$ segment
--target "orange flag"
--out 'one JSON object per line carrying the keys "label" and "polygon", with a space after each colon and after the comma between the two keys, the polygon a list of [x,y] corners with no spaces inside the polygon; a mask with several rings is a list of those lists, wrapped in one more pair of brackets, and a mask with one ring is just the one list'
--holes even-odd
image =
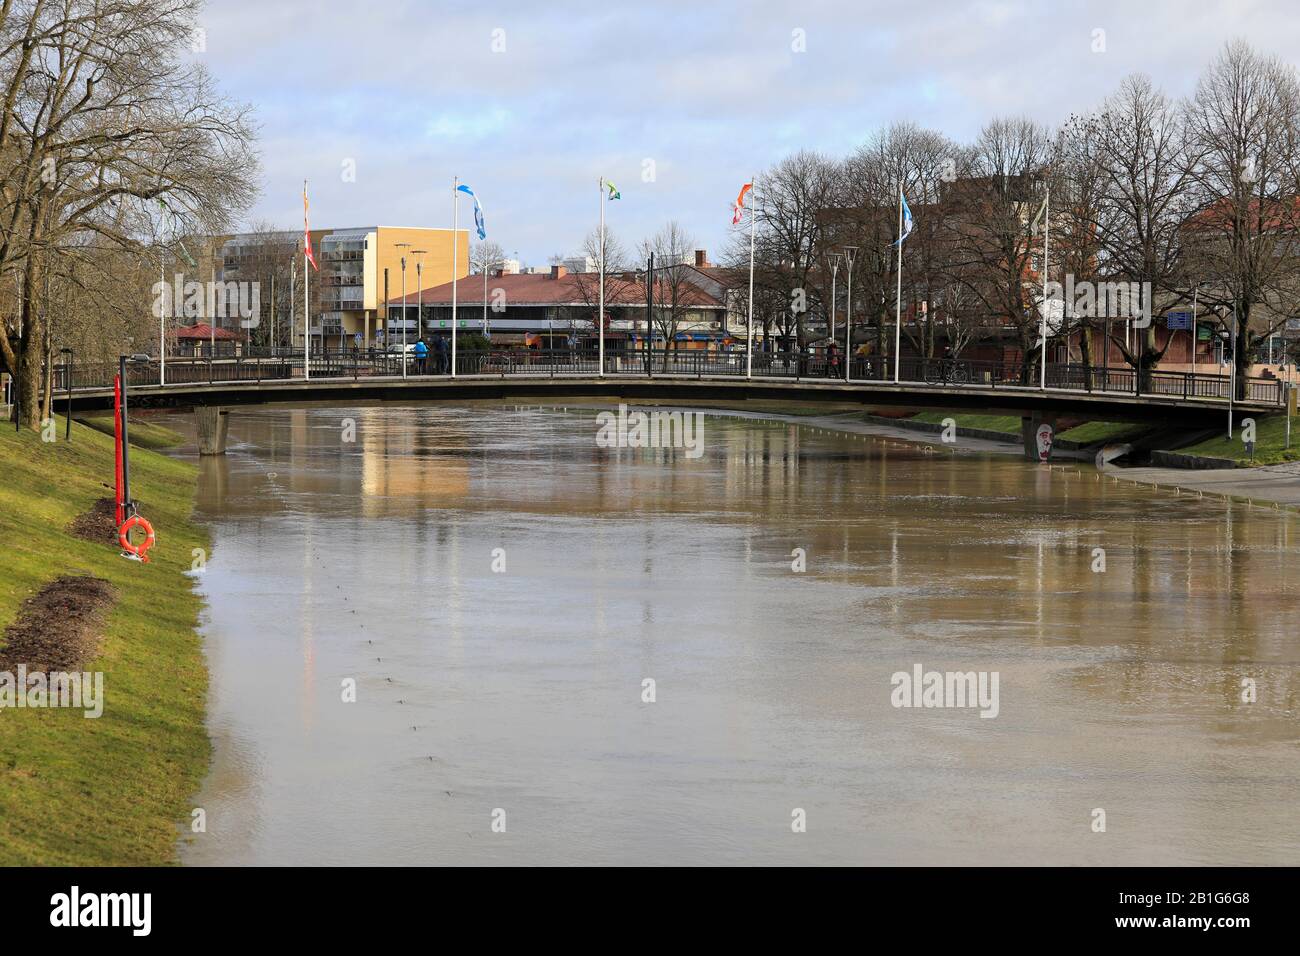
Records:
{"label": "orange flag", "polygon": [[307,194],[306,181],[304,180],[303,198],[304,206],[304,231],[305,253],[306,257],[316,271],[320,271],[313,253],[308,222],[308,199]]}
{"label": "orange flag", "polygon": [[732,224],[739,224],[743,217],[743,205],[745,196],[748,191],[752,189],[753,183],[743,184],[734,206],[734,212]]}

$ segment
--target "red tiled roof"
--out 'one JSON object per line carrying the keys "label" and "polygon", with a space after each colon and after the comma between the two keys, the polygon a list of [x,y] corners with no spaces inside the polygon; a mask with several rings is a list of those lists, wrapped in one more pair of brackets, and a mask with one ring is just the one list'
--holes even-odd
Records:
{"label": "red tiled roof", "polygon": [[198,323],[192,326],[183,327],[170,331],[168,334],[179,339],[226,340],[242,340],[243,336],[231,330],[219,328],[214,329],[207,323]]}
{"label": "red tiled roof", "polygon": [[[509,306],[530,306],[563,305],[589,308],[595,306],[597,275],[593,273],[567,273],[557,279],[547,274],[522,274],[488,277],[489,296],[496,289],[502,289]],[[640,279],[633,281],[614,274],[606,274],[605,299],[607,306],[645,305],[645,284]],[[408,292],[406,299],[408,307],[421,300],[425,305],[450,305],[452,284],[448,283],[425,289],[420,293]],[[681,303],[689,307],[722,308],[721,302],[693,285],[683,283],[680,292]],[[482,299],[483,277],[479,274],[460,279],[457,284],[458,301],[469,304]],[[656,302],[663,302],[672,290],[661,281],[656,281]],[[401,295],[387,299],[389,305],[402,305]]]}

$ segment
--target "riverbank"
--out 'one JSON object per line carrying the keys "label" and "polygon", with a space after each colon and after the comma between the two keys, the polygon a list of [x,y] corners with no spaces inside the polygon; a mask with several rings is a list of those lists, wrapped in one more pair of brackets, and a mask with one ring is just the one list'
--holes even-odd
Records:
{"label": "riverbank", "polygon": [[0,575],[0,632],[22,622],[25,601],[62,576],[83,576],[105,583],[113,598],[94,627],[89,655],[79,670],[103,673],[103,714],[88,720],[79,709],[0,709],[0,865],[158,865],[175,861],[178,823],[188,825],[193,799],[209,763],[210,747],[205,724],[207,668],[196,630],[201,604],[189,575],[194,549],[209,549],[207,532],[192,520],[197,472],[194,466],[138,447],[131,455],[132,491],[159,536],[147,564],[123,560],[117,547],[100,534],[91,541],[72,532],[74,522],[94,511],[98,500],[112,496],[113,441],[97,430],[74,422],[71,443],[64,442],[64,419],[58,419],[57,442],[45,443],[37,433],[0,428],[0,536],[5,542],[4,574]]}

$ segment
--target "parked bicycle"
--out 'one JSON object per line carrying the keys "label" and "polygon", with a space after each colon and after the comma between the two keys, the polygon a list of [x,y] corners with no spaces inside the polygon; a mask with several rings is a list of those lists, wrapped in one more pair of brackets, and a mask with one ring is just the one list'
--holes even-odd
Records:
{"label": "parked bicycle", "polygon": [[925,379],[928,384],[966,384],[969,380],[969,370],[965,363],[949,358],[945,358],[925,362]]}

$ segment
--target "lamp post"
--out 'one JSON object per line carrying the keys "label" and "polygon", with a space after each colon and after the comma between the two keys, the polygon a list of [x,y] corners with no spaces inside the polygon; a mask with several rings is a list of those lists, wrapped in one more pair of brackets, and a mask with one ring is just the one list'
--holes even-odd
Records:
{"label": "lamp post", "polygon": [[67,408],[65,428],[65,440],[70,441],[70,432],[72,409],[72,367],[73,349],[64,347],[59,350],[64,356],[65,385],[67,394]]}
{"label": "lamp post", "polygon": [[422,311],[422,260],[427,251],[422,249],[412,250],[412,255],[420,257],[417,261],[416,265],[417,275],[417,341],[423,340]]}
{"label": "lamp post", "polygon": [[1193,296],[1193,306],[1191,326],[1191,349],[1190,353],[1192,381],[1192,388],[1195,389],[1196,358],[1197,344],[1197,311],[1199,287],[1201,283],[1199,281],[1194,285]]}
{"label": "lamp post", "polygon": [[845,361],[845,378],[846,384],[850,379],[849,369],[850,365],[852,318],[852,286],[853,266],[858,247],[854,246],[844,246],[843,253],[847,267],[848,286],[847,294],[845,332],[846,336]]}
{"label": "lamp post", "polygon": [[1235,302],[1232,309],[1231,348],[1231,356],[1228,411],[1228,437],[1230,441],[1233,434],[1233,406],[1235,398],[1238,338],[1238,323]]}
{"label": "lamp post", "polygon": [[832,272],[832,284],[828,336],[829,341],[834,341],[835,335],[836,284],[836,278],[838,269],[843,257],[843,253],[831,253],[828,257]]}
{"label": "lamp post", "polygon": [[[402,334],[401,363],[401,374],[404,379],[407,375],[406,360],[406,339],[407,303],[405,279],[406,267],[406,255],[404,251],[400,258],[402,297],[402,320],[401,324]],[[396,247],[404,250],[410,248],[411,243],[395,243]]]}

